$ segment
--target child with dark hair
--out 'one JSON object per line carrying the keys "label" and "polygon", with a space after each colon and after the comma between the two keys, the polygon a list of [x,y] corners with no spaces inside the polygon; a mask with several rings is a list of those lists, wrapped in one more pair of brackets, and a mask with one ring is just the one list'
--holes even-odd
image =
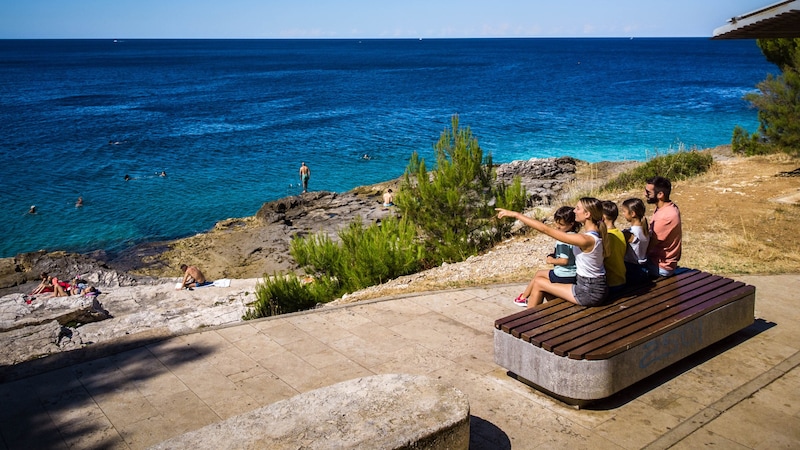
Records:
{"label": "child with dark hair", "polygon": [[644,202],[638,198],[630,198],[622,202],[620,210],[622,215],[629,223],[630,227],[622,230],[628,245],[625,256],[626,278],[627,284],[637,284],[647,280],[647,250],[650,238],[649,233],[649,226],[646,216],[645,218],[646,210]]}
{"label": "child with dark hair", "polygon": [[605,257],[604,262],[609,291],[613,294],[619,291],[626,283],[626,270],[624,262],[624,258],[627,248],[627,244],[626,239],[622,231],[616,228],[615,222],[619,215],[619,211],[615,202],[611,201],[602,201],[603,215],[603,219],[607,228],[608,238],[606,245],[609,247],[609,254]]}
{"label": "child with dark hair", "polygon": [[[557,240],[556,241],[554,252],[546,256],[545,262],[554,266],[552,270],[541,270],[536,273],[534,277],[523,292],[513,301],[520,306],[527,306],[528,298],[533,290],[537,278],[549,279],[551,283],[576,284],[576,272],[575,257],[571,245]],[[567,206],[563,206],[554,213],[554,222],[558,230],[571,234],[575,233],[582,227],[580,223],[576,222],[575,217],[574,208]]]}

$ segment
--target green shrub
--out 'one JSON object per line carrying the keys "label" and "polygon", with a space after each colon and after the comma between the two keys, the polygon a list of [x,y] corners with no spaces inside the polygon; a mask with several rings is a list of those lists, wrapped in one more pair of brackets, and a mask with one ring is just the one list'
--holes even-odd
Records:
{"label": "green shrub", "polygon": [[708,152],[693,151],[680,151],[657,156],[629,171],[623,173],[611,180],[603,186],[602,190],[625,190],[637,187],[643,187],[647,180],[655,176],[662,176],[672,181],[685,179],[705,172],[713,165],[713,156]]}
{"label": "green shrub", "polygon": [[757,133],[750,135],[745,129],[738,125],[734,129],[732,139],[732,149],[734,153],[749,156],[773,153],[775,150],[771,148],[762,141]]}
{"label": "green shrub", "polygon": [[293,239],[290,245],[290,253],[307,272],[315,274],[312,282],[304,283],[294,274],[277,274],[266,278],[256,286],[256,301],[243,318],[247,320],[309,309],[320,303],[326,303],[347,293],[418,271],[422,257],[422,247],[417,241],[415,227],[407,220],[389,216],[380,223],[365,227],[360,217],[356,218],[350,225],[339,232],[340,243],[336,243],[324,233]]}
{"label": "green shrub", "polygon": [[333,279],[322,277],[315,279],[310,283],[305,283],[294,273],[284,274],[276,273],[271,276],[265,276],[262,282],[257,283],[255,293],[256,301],[247,311],[243,317],[244,320],[266,317],[314,308],[318,303],[326,303],[337,297],[338,283]]}
{"label": "green shrub", "polygon": [[750,93],[745,95],[745,99],[752,103],[758,110],[759,126],[758,134],[764,138],[765,146],[770,147],[770,152],[776,152],[781,151],[796,155],[800,154],[800,73],[797,69],[787,68],[777,77],[769,74],[767,79],[757,84],[760,93]]}
{"label": "green shrub", "polygon": [[407,218],[388,217],[380,223],[365,227],[360,219],[353,222],[339,233],[342,254],[339,265],[334,267],[314,266],[315,270],[324,272],[341,280],[344,290],[353,291],[384,282],[390,279],[416,272],[420,267],[419,262],[422,257],[422,248],[417,239],[415,227]]}
{"label": "green shrub", "polygon": [[290,244],[290,254],[295,260],[300,267],[333,268],[339,267],[343,264],[341,260],[343,257],[340,246],[333,242],[331,238],[325,233],[320,233],[306,237],[297,237],[293,238]]}
{"label": "green shrub", "polygon": [[484,159],[482,150],[469,129],[459,127],[458,116],[454,115],[451,121],[451,129],[444,129],[434,149],[436,160],[436,168],[428,173],[425,162],[416,152],[412,155],[402,184],[394,200],[402,215],[409,218],[418,228],[425,243],[427,259],[422,263],[426,267],[433,267],[445,262],[458,262],[487,248],[501,238],[509,225],[495,220],[495,206],[519,210],[525,206],[526,196],[521,184],[516,182],[509,188],[495,185],[495,176],[490,154]]}
{"label": "green shrub", "polygon": [[800,154],[800,38],[781,38],[777,39],[758,39],[757,43],[767,60],[777,65],[782,73],[778,75],[768,74],[766,79],[757,84],[758,91],[747,94],[743,97],[758,109],[759,130],[751,136],[744,130],[737,126],[733,133],[732,148],[738,153],[749,155],[783,152],[796,156]]}

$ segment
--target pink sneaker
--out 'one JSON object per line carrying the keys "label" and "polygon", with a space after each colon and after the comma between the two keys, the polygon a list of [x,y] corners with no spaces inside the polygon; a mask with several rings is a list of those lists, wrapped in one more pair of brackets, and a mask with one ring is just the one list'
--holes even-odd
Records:
{"label": "pink sneaker", "polygon": [[523,297],[523,294],[521,294],[515,299],[514,300],[514,304],[521,307],[527,307],[528,302],[528,298]]}

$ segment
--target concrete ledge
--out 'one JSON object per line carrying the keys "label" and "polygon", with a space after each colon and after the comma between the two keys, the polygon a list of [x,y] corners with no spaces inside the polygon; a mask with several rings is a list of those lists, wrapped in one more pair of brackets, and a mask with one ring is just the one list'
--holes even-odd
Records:
{"label": "concrete ledge", "polygon": [[604,360],[578,360],[560,356],[524,341],[498,329],[494,329],[494,350],[496,363],[522,378],[569,403],[581,404],[607,397],[708,346],[752,324],[754,319],[755,296],[752,295],[709,312],[651,340]]}
{"label": "concrete ledge", "polygon": [[158,449],[190,448],[195,449],[248,449],[252,448],[287,449],[373,448],[388,449],[469,449],[469,405],[466,395],[454,388],[427,377],[398,374],[386,374],[351,380],[305,393],[205,427],[163,442],[151,448]]}

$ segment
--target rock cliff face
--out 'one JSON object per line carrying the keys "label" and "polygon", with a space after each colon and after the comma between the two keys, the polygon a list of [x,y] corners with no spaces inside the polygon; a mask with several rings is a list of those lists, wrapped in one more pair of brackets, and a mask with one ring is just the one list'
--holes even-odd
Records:
{"label": "rock cliff face", "polygon": [[498,180],[510,185],[514,177],[519,176],[522,184],[528,193],[530,205],[551,204],[570,182],[574,182],[576,177],[576,159],[569,157],[534,159],[523,161],[516,161],[498,166],[496,171]]}
{"label": "rock cliff face", "polygon": [[138,276],[112,268],[106,263],[87,255],[68,253],[61,251],[51,252],[40,251],[20,254],[15,257],[0,259],[0,295],[11,292],[20,291],[18,287],[30,283],[38,283],[40,274],[45,273],[67,280],[77,276],[93,285],[107,287],[132,286],[143,284],[152,284],[155,280],[149,277]]}
{"label": "rock cliff face", "polygon": [[297,236],[305,236],[320,232],[336,237],[337,231],[359,217],[366,223],[375,223],[394,213],[393,209],[383,207],[381,202],[382,188],[368,187],[341,194],[326,191],[312,192],[265,203],[254,217],[228,219],[221,221],[210,231],[176,241],[146,244],[136,247],[109,261],[109,266],[121,271],[157,277],[181,275],[178,266],[182,263],[199,266],[206,275],[212,278],[245,278],[260,277],[266,274],[296,270],[297,266],[289,254],[291,240]]}

